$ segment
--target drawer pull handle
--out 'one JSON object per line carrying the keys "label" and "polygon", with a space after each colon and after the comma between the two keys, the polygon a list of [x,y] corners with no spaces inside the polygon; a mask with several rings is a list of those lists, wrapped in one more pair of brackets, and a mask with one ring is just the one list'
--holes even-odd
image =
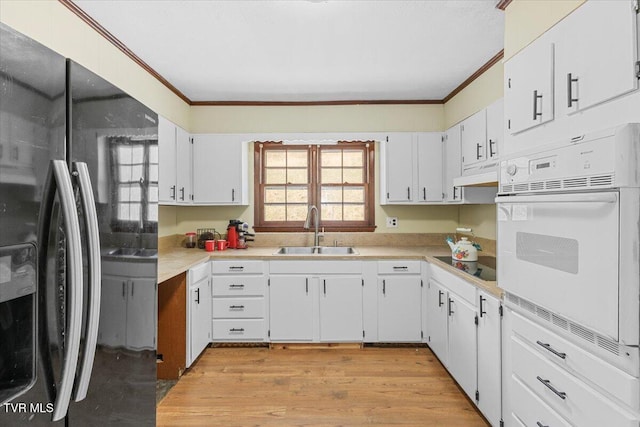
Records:
{"label": "drawer pull handle", "polygon": [[233,284],[229,285],[230,288],[237,289],[235,288],[240,289],[244,288],[243,284]]}
{"label": "drawer pull handle", "polygon": [[483,317],[483,315],[486,315],[486,311],[484,311],[483,304],[484,300],[485,302],[486,300],[487,299],[481,296],[480,296],[479,300],[480,310],[480,317]]}
{"label": "drawer pull handle", "polygon": [[448,315],[450,316],[455,313],[454,312],[452,309],[452,306],[454,302],[453,299],[449,298],[448,299]]}
{"label": "drawer pull handle", "polygon": [[234,332],[244,332],[244,328],[232,328],[228,330],[230,331],[229,332],[233,333]]}
{"label": "drawer pull handle", "polygon": [[408,267],[406,266],[394,266],[393,269],[395,271],[407,271],[408,269]]}
{"label": "drawer pull handle", "polygon": [[544,385],[560,398],[563,400],[567,399],[566,398],[566,393],[564,392],[558,391],[552,384],[551,386],[550,380],[546,380],[542,378],[539,376],[537,376],[537,379]]}
{"label": "drawer pull handle", "polygon": [[244,305],[233,305],[229,306],[230,311],[231,310],[244,310]]}
{"label": "drawer pull handle", "polygon": [[445,293],[439,290],[438,293],[438,307],[440,307],[444,304],[442,300],[442,297],[444,294]]}
{"label": "drawer pull handle", "polygon": [[536,423],[538,427],[550,427],[547,425],[543,425],[541,422],[537,421]]}
{"label": "drawer pull handle", "polygon": [[231,271],[242,271],[244,268],[244,266],[230,266],[229,269]]}
{"label": "drawer pull handle", "polygon": [[536,343],[545,349],[558,357],[562,359],[566,359],[566,353],[559,352],[551,347],[551,345],[547,343],[544,343],[540,341],[536,341]]}

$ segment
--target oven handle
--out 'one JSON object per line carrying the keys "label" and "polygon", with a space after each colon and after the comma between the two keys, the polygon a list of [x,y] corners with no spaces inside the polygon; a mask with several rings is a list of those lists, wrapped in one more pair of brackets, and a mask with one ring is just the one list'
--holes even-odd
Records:
{"label": "oven handle", "polygon": [[618,193],[614,192],[607,192],[605,193],[590,193],[586,194],[582,193],[574,194],[539,195],[498,196],[495,201],[499,204],[508,203],[617,203],[618,199]]}

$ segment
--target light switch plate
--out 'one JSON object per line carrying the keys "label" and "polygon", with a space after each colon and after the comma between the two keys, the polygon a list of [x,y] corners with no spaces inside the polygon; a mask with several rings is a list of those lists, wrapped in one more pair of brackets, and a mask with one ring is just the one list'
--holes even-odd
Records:
{"label": "light switch plate", "polygon": [[396,217],[387,217],[386,220],[386,227],[389,228],[397,228],[398,226],[398,218]]}

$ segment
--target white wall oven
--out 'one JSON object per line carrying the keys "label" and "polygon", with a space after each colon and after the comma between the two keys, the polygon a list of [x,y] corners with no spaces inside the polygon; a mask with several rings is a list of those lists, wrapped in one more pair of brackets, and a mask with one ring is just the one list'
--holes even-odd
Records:
{"label": "white wall oven", "polygon": [[592,344],[600,351],[614,353],[616,359],[637,357],[637,352],[626,352],[625,348],[638,347],[640,335],[640,124],[628,124],[548,145],[501,162],[497,216],[498,228],[498,282],[507,293],[507,303],[514,304]]}

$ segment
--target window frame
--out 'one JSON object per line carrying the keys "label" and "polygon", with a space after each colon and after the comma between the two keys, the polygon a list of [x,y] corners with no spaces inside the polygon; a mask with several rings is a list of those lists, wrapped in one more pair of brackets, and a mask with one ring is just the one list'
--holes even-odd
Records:
{"label": "window frame", "polygon": [[322,150],[334,150],[338,148],[342,150],[357,148],[363,150],[365,175],[363,184],[352,184],[365,187],[364,201],[365,221],[323,221],[321,217],[319,226],[330,232],[342,231],[357,232],[371,232],[376,230],[375,219],[375,142],[371,140],[359,141],[339,141],[335,144],[284,144],[280,141],[254,141],[254,230],[258,232],[299,232],[308,231],[303,228],[304,221],[264,221],[264,187],[270,185],[262,182],[265,172],[264,156],[267,150],[308,150],[309,166],[309,183],[309,196],[307,207],[315,204],[321,212],[321,189],[323,185],[344,187],[350,184],[323,184],[319,183],[320,173],[319,157]]}

